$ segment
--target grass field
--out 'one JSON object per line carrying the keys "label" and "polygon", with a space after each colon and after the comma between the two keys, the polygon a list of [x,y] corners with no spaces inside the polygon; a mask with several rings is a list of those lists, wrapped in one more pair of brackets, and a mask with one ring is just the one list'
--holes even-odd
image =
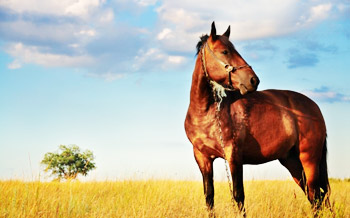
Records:
{"label": "grass field", "polygon": [[[133,217],[138,218],[147,217],[151,218],[158,217],[167,218],[174,217],[208,217],[203,194],[202,182],[159,180],[146,180],[144,181],[116,181],[94,182],[42,182],[0,181],[0,217],[85,217]],[[245,186],[247,217],[312,217],[310,206],[303,193],[293,181],[270,181],[245,181]],[[326,210],[321,211],[321,217],[350,217],[350,181],[331,180],[333,212]],[[227,183],[223,182],[215,182],[215,209],[216,217],[236,217],[237,211],[232,208]]]}

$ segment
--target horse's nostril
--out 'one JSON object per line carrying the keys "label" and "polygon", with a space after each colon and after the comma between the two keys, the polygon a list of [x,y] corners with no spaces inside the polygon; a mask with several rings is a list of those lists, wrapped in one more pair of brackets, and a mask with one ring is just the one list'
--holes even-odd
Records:
{"label": "horse's nostril", "polygon": [[252,77],[250,82],[252,82],[250,83],[254,86],[257,86],[259,83],[260,82],[258,78],[256,77]]}

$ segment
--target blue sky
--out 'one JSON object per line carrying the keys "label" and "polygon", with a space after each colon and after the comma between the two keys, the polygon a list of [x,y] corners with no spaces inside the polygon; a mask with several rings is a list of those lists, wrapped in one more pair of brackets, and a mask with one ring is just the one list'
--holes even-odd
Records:
{"label": "blue sky", "polygon": [[[304,93],[318,103],[324,115],[328,131],[329,163],[329,176],[341,178],[350,177],[349,115],[350,105],[349,69],[350,51],[350,2],[344,0],[326,1],[322,0],[302,1],[289,0],[285,1],[234,1],[136,0],[130,1],[120,0],[108,1],[102,0],[68,1],[6,0],[0,3],[0,179],[14,178],[27,179],[45,177],[39,164],[45,153],[56,150],[60,144],[74,144],[93,151],[96,157],[97,168],[87,179],[161,178],[184,179],[200,179],[200,173],[193,158],[192,147],[185,134],[183,124],[189,101],[189,93],[195,60],[195,45],[202,34],[209,33],[211,22],[215,19],[218,32],[223,32],[231,24],[231,40],[239,52],[254,69],[261,81],[259,89],[288,89]],[[261,166],[245,166],[245,179],[282,179],[289,178],[287,171],[275,161]],[[215,163],[216,179],[224,178],[223,161],[219,160]]]}

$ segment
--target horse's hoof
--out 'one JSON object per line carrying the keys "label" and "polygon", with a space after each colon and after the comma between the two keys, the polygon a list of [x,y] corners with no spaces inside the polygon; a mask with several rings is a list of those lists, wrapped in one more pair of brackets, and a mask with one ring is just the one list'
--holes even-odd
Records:
{"label": "horse's hoof", "polygon": [[208,218],[215,218],[216,217],[215,214],[214,210],[210,210],[208,216]]}

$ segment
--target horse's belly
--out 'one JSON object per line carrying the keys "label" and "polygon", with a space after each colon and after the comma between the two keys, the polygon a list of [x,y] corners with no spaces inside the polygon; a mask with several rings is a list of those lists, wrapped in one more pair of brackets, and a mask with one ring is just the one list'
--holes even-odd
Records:
{"label": "horse's belly", "polygon": [[255,124],[251,126],[249,130],[246,135],[245,143],[242,145],[243,149],[243,159],[244,163],[251,164],[258,164],[263,163],[277,159],[283,158],[287,156],[290,149],[297,143],[298,137],[297,131],[296,124],[288,113],[278,112],[269,117],[262,117],[258,120],[255,120]]}
{"label": "horse's belly", "polygon": [[243,151],[243,160],[244,164],[258,164],[265,163],[270,161],[287,157],[290,150],[297,143],[290,137],[278,137],[273,139],[268,143],[263,142],[259,143],[256,138],[252,138],[246,141],[247,142],[244,146]]}
{"label": "horse's belly", "polygon": [[287,157],[288,153],[292,146],[288,145],[284,145],[276,146],[271,149],[272,148],[270,148],[263,150],[257,150],[259,149],[254,150],[244,151],[243,158],[243,164],[260,164],[264,163],[278,159],[285,158]]}

